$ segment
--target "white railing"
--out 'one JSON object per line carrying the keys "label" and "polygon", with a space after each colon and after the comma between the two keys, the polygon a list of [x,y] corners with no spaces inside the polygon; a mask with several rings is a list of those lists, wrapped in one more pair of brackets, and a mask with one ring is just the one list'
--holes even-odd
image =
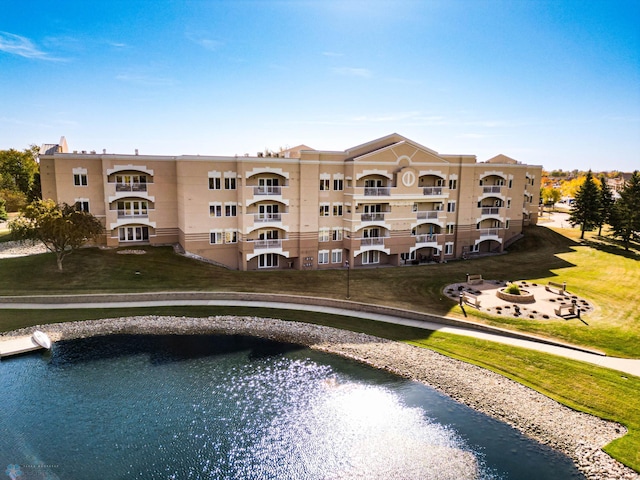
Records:
{"label": "white railing", "polygon": [[266,239],[260,240],[253,240],[254,249],[261,249],[282,248],[282,239]]}
{"label": "white railing", "polygon": [[437,219],[439,211],[435,210],[431,210],[433,211],[418,211],[417,214],[417,219]]}
{"label": "white railing", "polygon": [[423,234],[419,235],[415,235],[414,237],[416,241],[417,244],[424,243],[430,243],[437,242],[438,238],[438,234]]}
{"label": "white railing", "polygon": [[385,237],[369,237],[365,238],[360,238],[361,244],[361,246],[369,246],[384,245],[384,241]]}
{"label": "white railing", "polygon": [[367,196],[389,196],[390,194],[390,188],[388,187],[364,187],[364,195]]}
{"label": "white railing", "polygon": [[147,192],[147,183],[116,183],[116,192],[127,192],[129,191],[134,192]]}
{"label": "white railing", "polygon": [[481,237],[494,236],[499,236],[500,230],[502,229],[498,228],[489,228],[487,229],[480,229],[480,235]]}
{"label": "white railing", "polygon": [[361,214],[361,221],[363,222],[380,221],[384,221],[385,216],[384,213],[365,213]]}
{"label": "white railing", "polygon": [[423,190],[423,195],[431,196],[436,195],[443,195],[443,193],[446,188],[446,187],[439,186],[435,186],[433,187],[424,187]]}
{"label": "white railing", "polygon": [[253,190],[254,195],[281,195],[282,191],[282,187],[280,186],[255,186],[254,185]]}
{"label": "white railing", "polygon": [[484,186],[483,188],[483,192],[484,194],[491,193],[501,193],[503,186]]}
{"label": "white railing", "polygon": [[254,223],[278,222],[282,221],[281,213],[256,213],[258,214],[254,214]]}
{"label": "white railing", "polygon": [[117,210],[117,217],[120,218],[146,218],[148,217],[148,213],[144,212],[135,212],[124,210],[119,210],[121,209]]}
{"label": "white railing", "polygon": [[495,215],[499,214],[500,207],[482,207],[481,210],[481,214],[484,215]]}

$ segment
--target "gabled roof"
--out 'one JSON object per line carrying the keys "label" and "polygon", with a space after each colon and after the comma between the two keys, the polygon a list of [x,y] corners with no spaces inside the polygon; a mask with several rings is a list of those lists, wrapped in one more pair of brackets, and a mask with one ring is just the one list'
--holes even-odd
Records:
{"label": "gabled roof", "polygon": [[408,144],[437,156],[439,156],[438,152],[423,146],[403,136],[395,133],[383,137],[345,150],[348,159],[351,159],[384,149],[393,145]]}
{"label": "gabled roof", "polygon": [[502,154],[500,154],[487,160],[485,163],[500,164],[517,164],[521,163],[514,159]]}
{"label": "gabled roof", "polygon": [[68,153],[68,148],[66,139],[63,135],[58,144],[44,144],[40,147],[39,154],[42,155],[52,155],[56,153]]}

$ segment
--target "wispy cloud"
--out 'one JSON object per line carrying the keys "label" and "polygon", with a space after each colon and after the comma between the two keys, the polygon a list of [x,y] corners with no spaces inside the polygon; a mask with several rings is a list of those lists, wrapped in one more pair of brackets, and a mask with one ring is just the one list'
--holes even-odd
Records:
{"label": "wispy cloud", "polygon": [[53,57],[48,53],[44,51],[36,45],[29,39],[25,37],[7,32],[0,31],[0,51],[26,58],[36,59],[50,61],[62,61],[63,59]]}
{"label": "wispy cloud", "polygon": [[335,74],[346,76],[364,78],[368,78],[372,77],[372,72],[365,68],[341,67],[337,68],[333,68],[332,70]]}
{"label": "wispy cloud", "polygon": [[191,41],[196,44],[208,50],[212,51],[216,51],[220,49],[224,44],[224,43],[218,40],[210,38],[204,35],[200,35],[192,33],[186,33],[186,37]]}
{"label": "wispy cloud", "polygon": [[175,84],[175,80],[171,78],[143,74],[137,73],[122,73],[115,77],[117,80],[136,85],[143,86],[153,87],[162,86],[172,86]]}

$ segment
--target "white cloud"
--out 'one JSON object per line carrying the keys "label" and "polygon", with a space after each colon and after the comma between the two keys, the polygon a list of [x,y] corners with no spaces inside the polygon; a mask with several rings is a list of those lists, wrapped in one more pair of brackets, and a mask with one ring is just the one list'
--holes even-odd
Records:
{"label": "white cloud", "polygon": [[200,46],[208,50],[212,51],[216,51],[220,49],[224,44],[223,42],[213,39],[207,37],[202,35],[198,35],[193,33],[187,33],[186,35],[187,39]]}
{"label": "white cloud", "polygon": [[31,58],[52,61],[60,61],[61,59],[52,57],[37,46],[29,39],[25,37],[7,32],[0,31],[0,51],[26,58]]}
{"label": "white cloud", "polygon": [[340,57],[344,56],[344,54],[336,52],[326,51],[321,53],[323,54],[321,55],[328,57]]}

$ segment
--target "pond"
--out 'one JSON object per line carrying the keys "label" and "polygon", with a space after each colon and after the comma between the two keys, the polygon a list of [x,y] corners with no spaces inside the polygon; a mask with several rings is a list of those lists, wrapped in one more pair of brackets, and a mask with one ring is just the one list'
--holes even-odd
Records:
{"label": "pond", "polygon": [[569,458],[529,439],[507,425],[476,412],[423,385],[350,360],[301,347],[247,336],[114,335],[56,342],[51,353],[37,353],[3,360],[0,364],[0,383],[3,393],[0,421],[0,474],[23,480],[34,478],[100,480],[132,478],[153,479],[472,479],[583,479]]}

